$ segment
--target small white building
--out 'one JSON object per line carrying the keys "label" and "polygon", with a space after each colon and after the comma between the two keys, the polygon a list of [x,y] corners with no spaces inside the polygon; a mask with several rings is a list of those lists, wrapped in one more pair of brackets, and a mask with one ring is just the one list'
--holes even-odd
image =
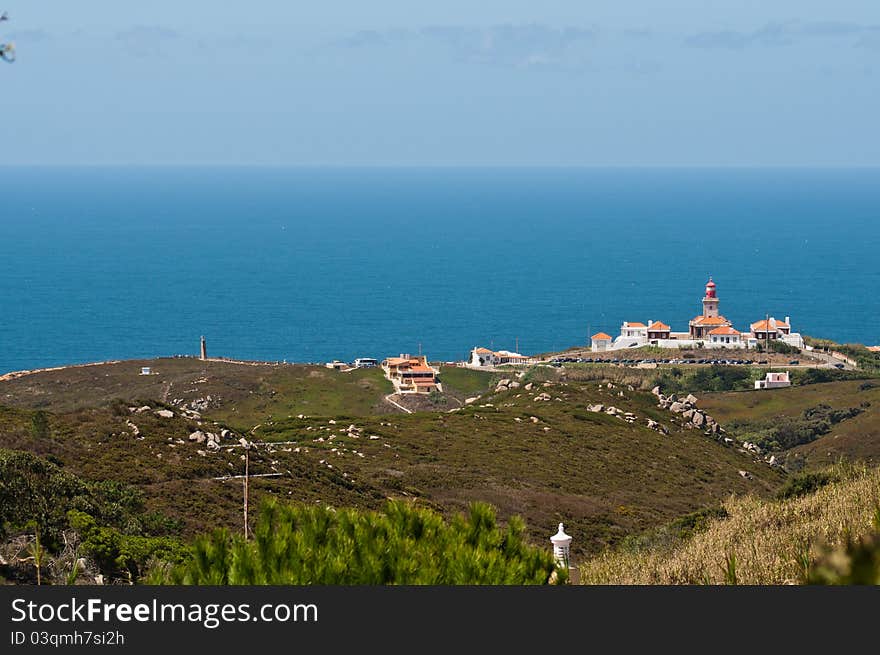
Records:
{"label": "small white building", "polygon": [[646,341],[647,337],[648,326],[646,324],[639,322],[623,322],[621,329],[621,337],[628,338],[634,338]]}
{"label": "small white building", "polygon": [[472,367],[493,366],[496,364],[496,356],[494,351],[481,347],[476,347],[472,349],[468,365]]}
{"label": "small white building", "polygon": [[727,346],[739,348],[743,346],[741,333],[730,326],[722,326],[709,331],[709,343],[713,346]]}
{"label": "small white building", "polygon": [[505,350],[494,351],[481,347],[475,347],[472,351],[467,365],[470,367],[483,367],[496,366],[508,364],[524,364],[531,363],[534,359],[518,353]]}
{"label": "small white building", "polygon": [[790,387],[791,385],[789,374],[786,370],[785,372],[768,372],[763,380],[755,380],[755,389],[768,389]]}
{"label": "small white building", "polygon": [[602,352],[610,349],[613,339],[610,335],[601,332],[591,336],[591,352]]}

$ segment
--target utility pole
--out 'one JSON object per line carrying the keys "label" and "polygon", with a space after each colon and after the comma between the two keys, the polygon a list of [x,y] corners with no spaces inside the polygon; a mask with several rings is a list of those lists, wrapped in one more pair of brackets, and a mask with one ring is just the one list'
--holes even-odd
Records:
{"label": "utility pole", "polygon": [[245,448],[245,475],[243,479],[243,504],[244,526],[244,535],[246,541],[249,537],[248,521],[249,505],[249,458],[250,450],[253,444],[244,438],[240,438],[240,444]]}

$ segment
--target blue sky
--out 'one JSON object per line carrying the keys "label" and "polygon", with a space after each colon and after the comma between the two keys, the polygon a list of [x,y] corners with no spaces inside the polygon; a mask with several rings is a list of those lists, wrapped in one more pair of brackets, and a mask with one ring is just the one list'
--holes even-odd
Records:
{"label": "blue sky", "polygon": [[736,0],[639,0],[608,2],[490,0],[419,3],[401,1],[296,3],[268,0],[233,3],[198,0],[133,3],[110,0],[0,0],[12,21],[0,24],[0,40],[15,40],[19,61],[0,67],[4,115],[0,140],[5,164],[145,164],[637,166],[880,166],[880,3],[875,0]]}

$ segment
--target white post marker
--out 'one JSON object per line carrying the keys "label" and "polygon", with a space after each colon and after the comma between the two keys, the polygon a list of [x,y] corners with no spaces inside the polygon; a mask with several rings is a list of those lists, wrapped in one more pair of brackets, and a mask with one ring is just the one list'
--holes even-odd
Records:
{"label": "white post marker", "polygon": [[564,532],[563,523],[559,523],[558,528],[558,532],[549,539],[553,545],[554,556],[558,565],[567,569],[570,567],[570,546],[573,538]]}

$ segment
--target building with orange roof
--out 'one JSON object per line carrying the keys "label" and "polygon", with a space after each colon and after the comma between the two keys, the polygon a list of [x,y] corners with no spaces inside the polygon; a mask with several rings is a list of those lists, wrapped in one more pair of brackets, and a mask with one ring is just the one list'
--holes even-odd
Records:
{"label": "building with orange roof", "polygon": [[610,349],[613,339],[611,336],[603,332],[600,332],[591,336],[591,352],[600,352]]}
{"label": "building with orange roof", "polygon": [[624,321],[621,327],[621,337],[627,338],[646,339],[647,337],[647,324],[640,322],[628,322]]}
{"label": "building with orange roof", "polygon": [[709,335],[712,330],[721,327],[732,327],[732,322],[728,320],[723,316],[719,314],[719,299],[717,295],[717,287],[710,276],[705,289],[705,294],[702,300],[703,308],[703,313],[695,317],[689,321],[689,334],[691,339],[709,339]]}
{"label": "building with orange roof", "polygon": [[505,350],[494,351],[483,347],[476,347],[471,350],[471,355],[466,365],[472,367],[487,367],[504,365],[509,364],[525,364],[534,361],[533,358],[518,353]]}
{"label": "building with orange roof", "polygon": [[671,327],[659,321],[652,321],[647,328],[647,340],[663,340],[671,338]]}
{"label": "building with orange roof", "polygon": [[390,357],[383,360],[382,365],[386,378],[390,380],[394,386],[396,393],[429,393],[433,391],[443,391],[439,378],[439,372],[428,364],[426,356],[420,355],[415,357],[408,354],[402,354],[398,357]]}
{"label": "building with orange roof", "polygon": [[712,345],[720,345],[737,347],[741,345],[742,339],[741,333],[730,326],[720,326],[709,331],[709,340]]}

